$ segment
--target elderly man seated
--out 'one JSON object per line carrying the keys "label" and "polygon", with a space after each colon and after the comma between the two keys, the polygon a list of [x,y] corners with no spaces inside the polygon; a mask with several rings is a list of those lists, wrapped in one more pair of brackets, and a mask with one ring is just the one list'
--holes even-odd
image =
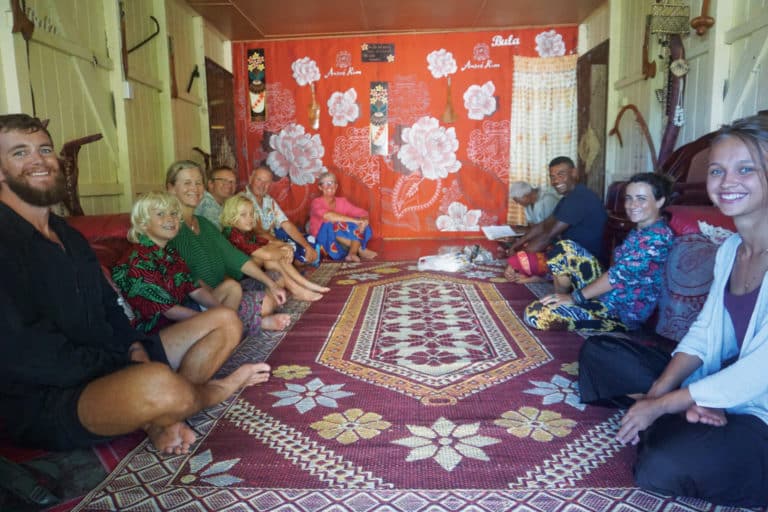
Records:
{"label": "elderly man seated", "polygon": [[237,176],[231,168],[224,166],[220,166],[210,171],[207,176],[206,190],[200,203],[195,209],[195,214],[204,217],[212,223],[221,230],[220,217],[224,202],[235,194],[237,186]]}
{"label": "elderly man seated", "polygon": [[[525,181],[516,181],[510,184],[509,191],[509,198],[524,209],[526,220],[529,225],[537,224],[543,221],[551,215],[561,198],[553,188],[544,186],[535,188]],[[515,231],[519,231],[520,227],[515,227]]]}
{"label": "elderly man seated", "polygon": [[260,166],[252,172],[245,194],[254,204],[256,216],[260,222],[260,235],[272,240],[279,240],[290,243],[294,248],[294,256],[299,263],[315,264],[319,263],[319,253],[316,246],[308,240],[295,225],[287,217],[279,205],[268,193],[269,188],[273,181],[273,172],[265,166]]}
{"label": "elderly man seated", "polygon": [[240,340],[242,326],[235,314],[222,309],[221,329],[204,326],[188,336],[149,336],[133,329],[117,301],[116,294],[103,275],[96,256],[84,238],[59,217],[50,213],[50,206],[62,200],[65,191],[64,180],[48,129],[37,119],[24,114],[0,115],[0,318],[4,330],[0,340],[0,418],[16,443],[55,451],[83,447],[140,429],[145,430],[156,448],[165,453],[186,454],[196,435],[183,420],[205,408],[223,401],[241,387],[266,381],[269,367],[264,363],[244,364],[224,378],[212,378]]}

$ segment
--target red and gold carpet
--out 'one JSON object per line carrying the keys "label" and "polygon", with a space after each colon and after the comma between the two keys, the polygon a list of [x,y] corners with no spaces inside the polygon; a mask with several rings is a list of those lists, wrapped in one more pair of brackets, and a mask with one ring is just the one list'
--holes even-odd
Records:
{"label": "red and gold carpet", "polygon": [[620,446],[614,439],[620,412],[581,405],[576,382],[577,356],[583,338],[573,334],[531,332],[520,319],[523,308],[535,297],[530,289],[501,279],[502,266],[490,265],[455,274],[419,272],[412,262],[323,265],[313,277],[333,287],[323,300],[310,306],[293,304],[295,323],[287,334],[247,342],[230,363],[230,368],[242,361],[266,358],[273,368],[273,378],[265,385],[249,388],[222,405],[202,413],[190,421],[203,438],[188,456],[160,457],[142,445],[132,452],[106,481],[85,498],[76,510],[352,510],[591,510],[598,511],[713,510],[712,505],[696,500],[670,500],[632,487],[633,448]]}

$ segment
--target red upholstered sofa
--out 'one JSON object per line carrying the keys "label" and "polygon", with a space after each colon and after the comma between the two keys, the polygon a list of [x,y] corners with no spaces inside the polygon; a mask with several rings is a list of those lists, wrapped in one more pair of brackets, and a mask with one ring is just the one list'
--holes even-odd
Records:
{"label": "red upholstered sofa", "polygon": [[117,214],[76,216],[66,217],[67,222],[73,227],[82,233],[96,253],[99,260],[106,269],[110,269],[126,251],[130,244],[127,239],[127,233],[130,227],[130,214],[125,213]]}

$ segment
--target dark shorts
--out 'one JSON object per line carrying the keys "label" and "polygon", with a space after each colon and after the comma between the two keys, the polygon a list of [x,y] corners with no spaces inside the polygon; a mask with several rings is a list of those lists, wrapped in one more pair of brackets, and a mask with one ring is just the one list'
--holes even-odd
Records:
{"label": "dark shorts", "polygon": [[[27,446],[55,451],[61,451],[88,447],[98,443],[110,440],[112,437],[98,435],[91,432],[82,425],[78,415],[78,404],[82,393],[88,384],[84,384],[76,387],[61,389],[49,389],[41,398],[39,404],[30,404],[28,416],[34,423],[13,436],[18,443]],[[168,360],[158,336],[150,342],[143,343],[151,360],[168,364]],[[9,424],[9,430],[14,430]]]}

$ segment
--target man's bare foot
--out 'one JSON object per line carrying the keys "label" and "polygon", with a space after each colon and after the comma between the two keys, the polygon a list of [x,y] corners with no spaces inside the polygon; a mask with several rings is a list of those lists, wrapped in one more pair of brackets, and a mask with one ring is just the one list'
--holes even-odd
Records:
{"label": "man's bare foot", "polygon": [[191,445],[196,441],[196,435],[192,429],[184,422],[178,422],[166,427],[152,425],[145,429],[150,440],[157,451],[161,453],[178,455],[188,453]]}
{"label": "man's bare foot", "polygon": [[375,259],[378,255],[378,253],[374,251],[367,249],[362,249],[359,251],[359,255],[362,259],[369,260]]}
{"label": "man's bare foot", "polygon": [[263,317],[261,323],[261,328],[264,330],[271,330],[275,331],[284,330],[290,323],[291,318],[289,314],[273,314],[268,316]]}
{"label": "man's bare foot", "polygon": [[355,254],[351,254],[350,252],[344,259],[348,262],[360,262],[360,258]]}
{"label": "man's bare foot", "polygon": [[228,379],[234,381],[231,383],[226,383],[234,386],[235,389],[246,387],[265,382],[269,379],[271,369],[269,365],[265,363],[248,363],[239,367],[229,375],[221,380],[223,381]]}
{"label": "man's bare foot", "polygon": [[312,290],[321,293],[326,293],[330,291],[330,288],[318,284],[311,281],[307,281],[310,283],[306,286]]}
{"label": "man's bare foot", "polygon": [[691,423],[700,423],[712,426],[723,426],[727,423],[727,419],[724,410],[693,405],[685,412],[686,420]]}

